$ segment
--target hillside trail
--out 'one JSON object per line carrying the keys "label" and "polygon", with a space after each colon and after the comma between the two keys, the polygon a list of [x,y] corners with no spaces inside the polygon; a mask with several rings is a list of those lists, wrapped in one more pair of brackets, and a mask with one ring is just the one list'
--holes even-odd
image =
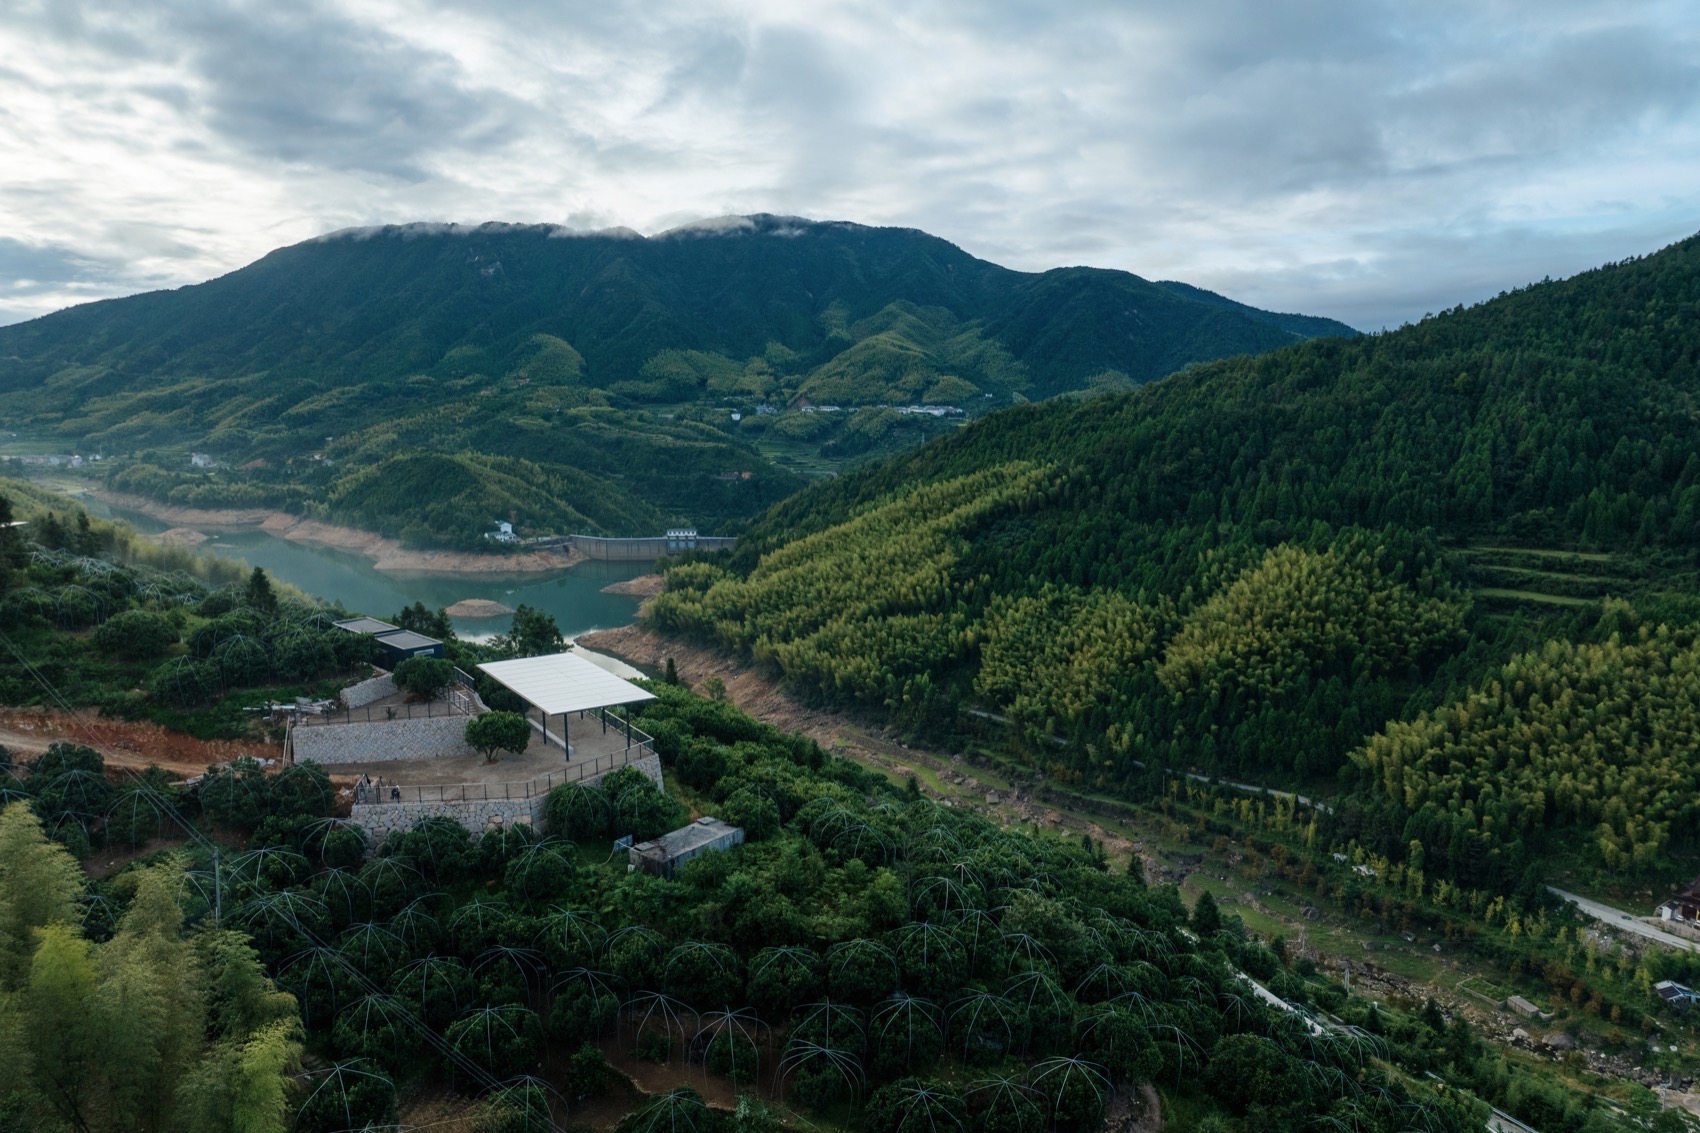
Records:
{"label": "hillside trail", "polygon": [[1137,852],[1149,867],[1151,859],[1123,834],[1103,826],[1089,814],[1038,799],[1028,787],[1004,783],[988,772],[965,763],[962,756],[914,747],[863,726],[845,714],[806,705],[779,687],[776,681],[717,651],[663,636],[639,624],[581,635],[577,640],[585,648],[614,655],[648,672],[661,673],[671,658],[681,682],[700,690],[711,677],[723,681],[726,698],[751,716],[782,729],[807,735],[824,749],[880,771],[901,783],[914,774],[922,791],[957,807],[977,812],[1003,825],[1037,825],[1076,837],[1087,833],[1121,866]]}

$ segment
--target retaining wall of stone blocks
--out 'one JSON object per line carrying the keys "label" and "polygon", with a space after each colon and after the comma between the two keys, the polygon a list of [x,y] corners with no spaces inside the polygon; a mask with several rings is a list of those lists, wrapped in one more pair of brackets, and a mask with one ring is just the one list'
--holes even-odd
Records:
{"label": "retaining wall of stone blocks", "polygon": [[427,818],[448,817],[459,822],[475,835],[481,834],[489,827],[517,822],[528,823],[542,830],[545,796],[540,794],[527,799],[502,799],[436,803],[432,802],[359,804],[352,808],[352,820],[365,828],[371,844],[374,848],[392,833],[409,830],[417,823]]}
{"label": "retaining wall of stone blocks", "polygon": [[[444,817],[455,819],[476,837],[494,826],[516,822],[529,823],[540,832],[546,832],[545,802],[547,793],[539,793],[524,799],[482,799],[430,802],[383,802],[353,805],[350,820],[366,829],[372,850],[392,833],[409,830],[425,818]],[[639,769],[664,790],[660,757],[652,755],[625,765]],[[593,784],[604,776],[598,775],[583,781]]]}
{"label": "retaining wall of stone blocks", "polygon": [[396,694],[398,690],[392,674],[383,673],[342,690],[340,695],[345,708],[350,709],[360,708]]}
{"label": "retaining wall of stone blocks", "polygon": [[300,726],[290,729],[294,761],[299,763],[311,760],[327,766],[346,763],[399,760],[430,756],[465,756],[478,754],[463,741],[468,716],[457,714],[424,718],[358,723]]}
{"label": "retaining wall of stone blocks", "polygon": [[[660,759],[656,754],[644,758],[632,761],[624,766],[633,767],[643,772],[653,780],[657,788],[665,792],[665,786]],[[593,777],[586,782],[595,783],[612,771]]]}

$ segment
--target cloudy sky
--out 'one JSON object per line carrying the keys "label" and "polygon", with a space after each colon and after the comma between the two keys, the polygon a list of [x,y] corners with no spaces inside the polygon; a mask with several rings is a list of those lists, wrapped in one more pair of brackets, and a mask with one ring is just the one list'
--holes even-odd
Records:
{"label": "cloudy sky", "polygon": [[1700,3],[1326,0],[813,1],[345,0],[333,4],[183,0],[11,0],[0,7],[0,324],[95,298],[202,280],[243,265],[272,248],[342,227],[413,220],[538,221],[654,232],[699,218],[761,211],[923,228],[985,258],[1026,270],[1085,263],[1196,283],[1261,306],[1334,316],[1372,330],[1536,279],[1651,250],[1700,229]]}

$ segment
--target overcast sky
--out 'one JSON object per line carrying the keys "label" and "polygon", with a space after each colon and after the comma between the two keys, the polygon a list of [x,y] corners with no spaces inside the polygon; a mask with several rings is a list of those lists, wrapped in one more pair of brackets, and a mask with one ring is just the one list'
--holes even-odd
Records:
{"label": "overcast sky", "polygon": [[197,281],[237,268],[275,247],[347,226],[420,220],[552,222],[587,228],[624,225],[646,233],[725,213],[770,212],[922,228],[983,257],[1025,271],[1081,263],[1188,281],[1260,306],[1334,316],[1368,330],[1658,247],[1700,229],[1700,2],[1265,0],[863,2],[342,0],[333,4],[183,0],[12,0],[0,6],[0,324],[90,299]]}

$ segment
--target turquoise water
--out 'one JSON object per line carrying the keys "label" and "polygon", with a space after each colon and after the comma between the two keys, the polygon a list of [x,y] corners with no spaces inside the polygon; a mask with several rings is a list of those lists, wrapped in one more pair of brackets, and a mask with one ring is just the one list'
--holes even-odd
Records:
{"label": "turquoise water", "polygon": [[[553,615],[565,636],[628,624],[634,619],[638,603],[636,598],[599,593],[609,583],[635,577],[654,569],[651,563],[584,562],[566,571],[546,574],[498,575],[409,575],[377,571],[365,557],[329,548],[289,541],[254,528],[197,528],[213,538],[199,549],[263,568],[271,576],[325,601],[339,603],[350,611],[387,619],[416,600],[435,610],[465,599],[490,599],[514,608],[522,603]],[[171,526],[143,514],[85,497],[82,502],[92,514],[120,519],[144,533],[157,534]],[[511,617],[454,620],[456,631],[461,637],[480,638],[508,629]]]}

